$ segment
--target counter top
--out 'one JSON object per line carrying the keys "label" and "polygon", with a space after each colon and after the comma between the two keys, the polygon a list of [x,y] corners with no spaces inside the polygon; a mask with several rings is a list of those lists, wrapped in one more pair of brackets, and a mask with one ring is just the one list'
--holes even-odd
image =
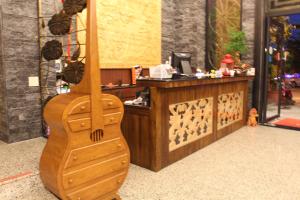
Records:
{"label": "counter top", "polygon": [[177,80],[169,79],[143,79],[137,80],[137,86],[144,87],[149,87],[168,88],[184,87],[195,86],[204,85],[217,84],[221,84],[233,82],[245,81],[249,81],[254,79],[254,76],[239,76],[237,77],[233,77],[213,78],[193,79],[175,79]]}

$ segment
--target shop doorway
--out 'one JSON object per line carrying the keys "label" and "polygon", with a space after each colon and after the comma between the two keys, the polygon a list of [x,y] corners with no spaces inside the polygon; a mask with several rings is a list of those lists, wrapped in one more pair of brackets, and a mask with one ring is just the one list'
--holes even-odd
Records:
{"label": "shop doorway", "polygon": [[267,18],[267,26],[265,56],[265,95],[263,111],[263,122],[268,125],[300,130],[300,13],[298,14],[294,14],[283,16],[273,16]]}

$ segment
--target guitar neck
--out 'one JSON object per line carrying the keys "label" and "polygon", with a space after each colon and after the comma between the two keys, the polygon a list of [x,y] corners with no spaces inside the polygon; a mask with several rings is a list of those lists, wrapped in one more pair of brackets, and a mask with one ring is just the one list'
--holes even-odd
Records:
{"label": "guitar neck", "polygon": [[101,102],[101,96],[102,94],[100,86],[101,85],[100,72],[99,65],[100,67],[99,58],[98,46],[97,23],[96,0],[87,0],[87,19],[86,42],[86,61],[85,65],[83,78],[81,82],[77,85],[71,88],[71,92],[76,93],[85,94],[89,94],[91,99],[92,131],[99,129],[104,129],[103,118],[103,110]]}

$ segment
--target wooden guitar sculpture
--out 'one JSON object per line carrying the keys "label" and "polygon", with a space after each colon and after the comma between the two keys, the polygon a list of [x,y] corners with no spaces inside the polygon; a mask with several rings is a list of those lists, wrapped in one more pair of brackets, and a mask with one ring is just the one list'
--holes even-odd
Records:
{"label": "wooden guitar sculpture", "polygon": [[51,132],[40,161],[40,172],[41,178],[46,188],[63,200],[117,200],[121,198],[116,193],[126,178],[129,166],[130,158],[129,148],[122,134],[120,126],[124,111],[123,104],[117,97],[110,95],[102,94],[100,88],[100,75],[98,53],[96,7],[96,0],[87,0],[87,29],[86,62],[84,76],[81,82],[72,88],[69,94],[59,95],[51,100],[45,108],[44,117],[50,128]]}

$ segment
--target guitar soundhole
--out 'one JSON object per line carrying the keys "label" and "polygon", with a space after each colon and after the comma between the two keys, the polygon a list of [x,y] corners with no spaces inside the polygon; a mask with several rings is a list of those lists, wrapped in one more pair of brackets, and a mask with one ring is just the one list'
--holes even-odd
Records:
{"label": "guitar soundhole", "polygon": [[95,131],[90,134],[90,138],[92,142],[97,142],[102,141],[100,140],[104,137],[104,133],[102,129],[99,129]]}

